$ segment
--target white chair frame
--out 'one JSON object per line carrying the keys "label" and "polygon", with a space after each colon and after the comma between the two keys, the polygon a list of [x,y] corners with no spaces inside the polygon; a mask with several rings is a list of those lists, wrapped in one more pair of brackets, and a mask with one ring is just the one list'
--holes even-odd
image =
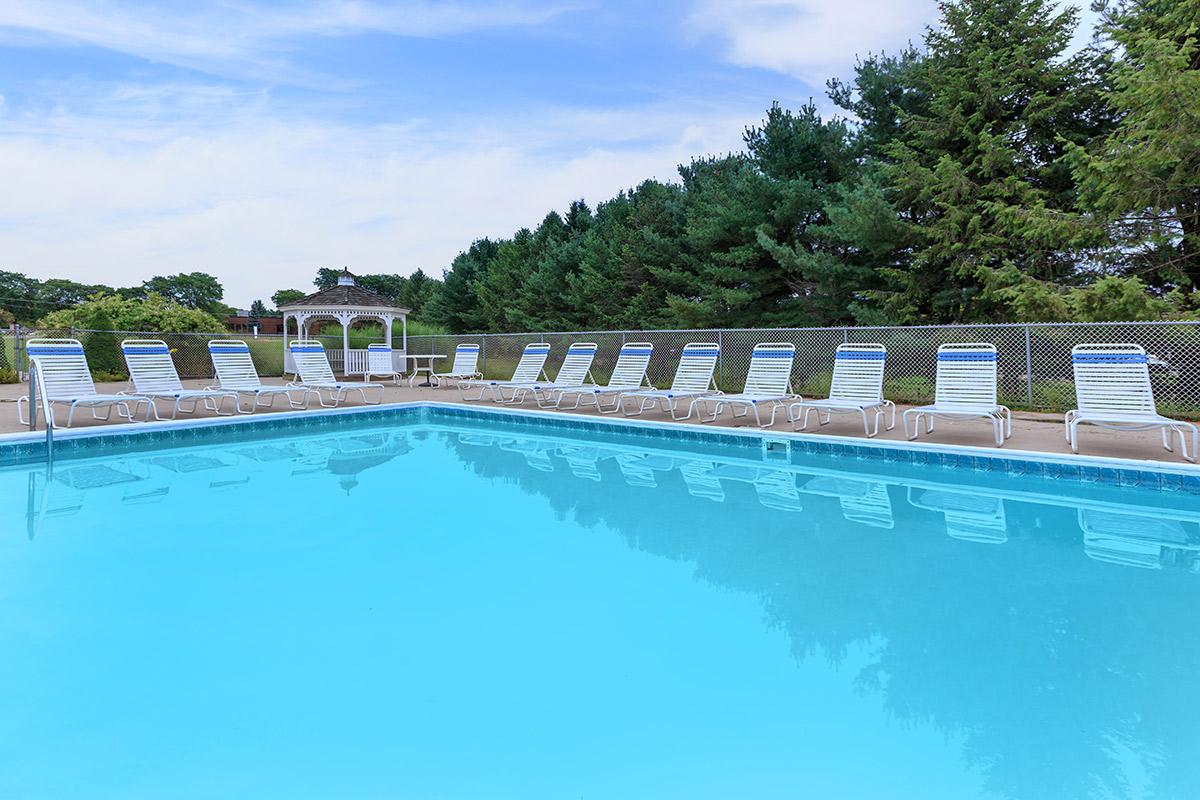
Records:
{"label": "white chair frame", "polygon": [[1011,410],[997,402],[997,351],[993,344],[986,343],[952,343],[939,346],[937,354],[935,402],[931,405],[907,409],[902,416],[907,438],[912,441],[919,435],[922,418],[926,423],[926,433],[934,432],[934,418],[984,418],[992,424],[995,445],[1000,447],[1011,434]]}

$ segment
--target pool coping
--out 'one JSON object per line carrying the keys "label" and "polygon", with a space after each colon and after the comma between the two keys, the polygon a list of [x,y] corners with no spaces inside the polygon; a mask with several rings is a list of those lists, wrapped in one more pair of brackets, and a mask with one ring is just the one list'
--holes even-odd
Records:
{"label": "pool coping", "polygon": [[[551,423],[551,427],[579,429],[635,430],[667,439],[755,443],[767,449],[769,443],[784,443],[789,455],[798,443],[803,451],[864,457],[882,456],[885,461],[936,463],[986,471],[1004,471],[1016,474],[1042,473],[1050,477],[1081,477],[1111,484],[1144,486],[1156,484],[1148,475],[1160,476],[1156,482],[1167,490],[1186,489],[1200,494],[1200,466],[1148,460],[949,444],[921,441],[894,441],[801,432],[702,426],[695,423],[570,414],[552,410],[503,408],[428,400],[418,400],[396,403],[317,410],[285,411],[262,415],[163,421],[153,423],[121,423],[99,427],[55,430],[54,451],[57,455],[65,444],[67,456],[100,449],[104,443],[117,441],[125,449],[144,449],[151,444],[197,444],[221,431],[249,428],[278,431],[312,429],[339,422],[433,410],[449,417],[501,420],[512,423],[528,419]],[[46,460],[44,431],[0,434],[0,466]]]}

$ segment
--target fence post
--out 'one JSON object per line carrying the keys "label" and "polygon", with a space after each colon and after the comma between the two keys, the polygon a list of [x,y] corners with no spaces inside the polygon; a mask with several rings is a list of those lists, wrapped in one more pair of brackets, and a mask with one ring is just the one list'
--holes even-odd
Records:
{"label": "fence post", "polygon": [[1027,401],[1030,408],[1033,408],[1033,383],[1030,328],[1027,324],[1024,329],[1027,390]]}
{"label": "fence post", "polygon": [[12,367],[18,374],[19,379],[28,370],[21,367],[27,367],[26,361],[23,357],[22,326],[18,323],[15,327],[13,357],[13,362]]}
{"label": "fence post", "polygon": [[481,336],[480,355],[480,363],[478,369],[481,374],[486,374],[486,363],[487,343],[488,335],[484,332]]}
{"label": "fence post", "polygon": [[719,386],[725,386],[724,360],[723,331],[724,330],[718,329],[718,373],[720,377]]}

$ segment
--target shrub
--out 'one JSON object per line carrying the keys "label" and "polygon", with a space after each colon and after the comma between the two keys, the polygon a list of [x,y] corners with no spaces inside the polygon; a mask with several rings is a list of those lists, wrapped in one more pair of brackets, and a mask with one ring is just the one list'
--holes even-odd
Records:
{"label": "shrub", "polygon": [[0,369],[0,384],[14,384],[19,382],[19,374],[12,368],[5,367]]}
{"label": "shrub", "polygon": [[100,313],[109,320],[109,330],[141,332],[181,333],[192,332],[219,333],[225,331],[225,326],[218,318],[206,312],[186,307],[152,292],[143,299],[126,298],[116,295],[98,294],[75,306],[50,313],[38,323],[38,327],[55,329],[78,328],[96,329],[94,320]]}
{"label": "shrub", "polygon": [[94,378],[97,374],[119,375],[118,380],[124,380],[126,376],[124,363],[118,336],[113,331],[113,323],[102,308],[93,309],[93,315],[86,320],[86,328],[94,332],[83,334],[83,345],[88,364]]}

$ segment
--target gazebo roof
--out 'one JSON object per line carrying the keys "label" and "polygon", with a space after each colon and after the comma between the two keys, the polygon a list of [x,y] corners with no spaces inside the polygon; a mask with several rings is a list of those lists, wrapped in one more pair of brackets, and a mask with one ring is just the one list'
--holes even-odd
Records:
{"label": "gazebo roof", "polygon": [[324,289],[282,306],[281,310],[329,309],[334,308],[350,309],[355,308],[385,308],[406,315],[411,310],[396,305],[390,298],[375,292],[356,285],[353,275],[347,269],[342,272],[337,285]]}

